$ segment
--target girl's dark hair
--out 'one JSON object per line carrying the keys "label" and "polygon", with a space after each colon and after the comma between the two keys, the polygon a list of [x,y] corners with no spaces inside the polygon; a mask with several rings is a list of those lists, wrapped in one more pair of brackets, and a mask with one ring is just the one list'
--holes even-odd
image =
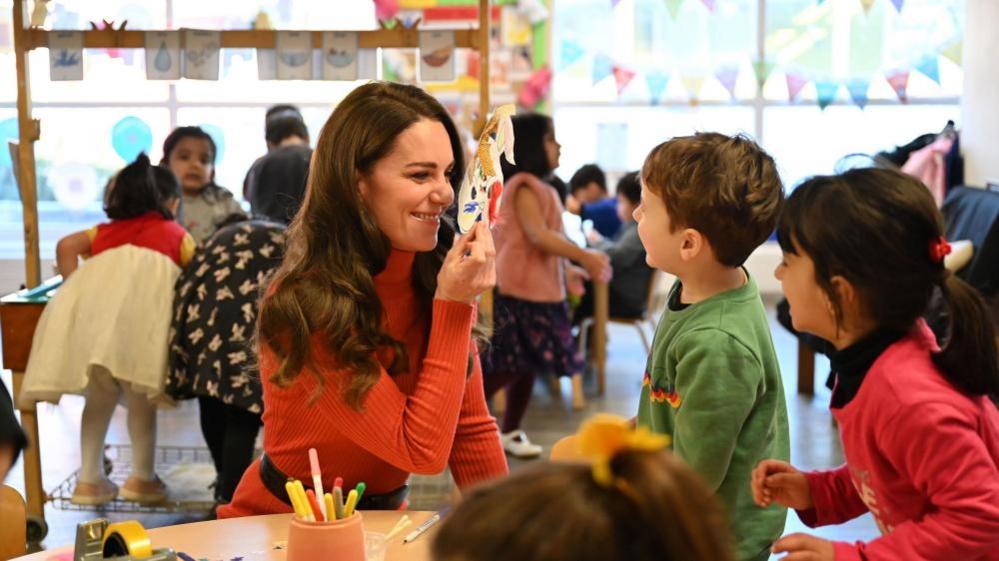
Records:
{"label": "girl's dark hair", "polygon": [[[439,121],[447,133],[455,162],[449,182],[456,193],[465,169],[460,135],[445,108],[434,98],[418,87],[386,82],[372,82],[356,88],[338,104],[321,131],[312,160],[304,203],[289,228],[285,257],[272,282],[272,288],[261,303],[258,325],[259,342],[268,346],[278,358],[278,366],[268,380],[284,388],[291,384],[305,369],[315,376],[321,386],[325,380],[318,362],[323,358],[313,353],[314,334],[320,336],[324,349],[335,349],[338,368],[351,373],[341,384],[346,402],[357,411],[362,409],[364,397],[381,376],[377,353],[390,350],[393,361],[386,370],[393,376],[408,370],[407,348],[384,330],[384,307],[376,292],[373,277],[385,268],[392,247],[358,191],[358,175],[370,173],[375,165],[392,150],[399,135],[421,120]],[[413,271],[413,283],[421,306],[429,312],[436,289],[437,275],[455,235],[451,225],[443,221],[435,250],[416,254]]]}
{"label": "girl's dark hair", "polygon": [[796,255],[803,251],[814,263],[816,281],[832,302],[837,327],[842,325],[842,305],[832,287],[832,277],[841,276],[854,286],[870,319],[880,328],[907,331],[926,309],[935,286],[939,286],[949,309],[950,325],[934,361],[951,383],[969,395],[999,396],[999,370],[994,326],[983,301],[976,291],[945,268],[942,261],[931,257],[930,245],[943,237],[943,219],[926,187],[916,179],[897,171],[885,169],[854,169],[839,175],[814,177],[796,188],[787,201],[778,222],[777,237],[783,251]]}
{"label": "girl's dark hair", "polygon": [[512,117],[514,136],[514,157],[516,164],[509,163],[503,155],[500,159],[504,178],[508,179],[519,172],[528,172],[542,179],[546,178],[553,170],[548,159],[544,144],[544,136],[553,131],[553,120],[548,116],[536,113],[529,113]]}
{"label": "girl's dark hair", "polygon": [[610,463],[617,484],[609,488],[596,484],[589,465],[557,463],[534,466],[493,484],[481,487],[465,498],[441,527],[432,544],[432,558],[436,561],[503,561],[511,559],[527,561],[733,561],[733,544],[723,512],[717,501],[691,469],[666,452],[644,452],[630,451],[617,454]]}
{"label": "girl's dark hair", "polygon": [[215,166],[217,154],[217,147],[212,137],[199,126],[182,126],[176,128],[168,135],[164,141],[162,150],[163,155],[159,165],[169,167],[169,158],[173,151],[181,140],[185,138],[192,138],[206,140],[210,147],[210,158],[212,166],[212,172],[209,179],[209,182],[204,191],[205,193],[216,194],[223,189],[215,183]]}
{"label": "girl's dark hair", "polygon": [[105,196],[104,210],[109,219],[116,220],[133,218],[152,211],[159,212],[165,219],[173,219],[173,213],[165,207],[172,200],[180,198],[180,186],[174,174],[165,167],[152,165],[146,153],[140,153],[136,159],[121,170],[109,183]]}

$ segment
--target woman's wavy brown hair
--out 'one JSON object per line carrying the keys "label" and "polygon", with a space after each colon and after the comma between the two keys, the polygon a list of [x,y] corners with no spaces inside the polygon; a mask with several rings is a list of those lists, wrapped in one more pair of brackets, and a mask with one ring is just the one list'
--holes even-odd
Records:
{"label": "woman's wavy brown hair", "polygon": [[[394,357],[387,370],[391,376],[405,372],[409,368],[406,347],[383,331],[384,310],[372,278],[385,268],[391,247],[359,193],[357,179],[391,151],[399,134],[424,118],[442,123],[447,132],[455,159],[450,184],[457,191],[465,165],[460,137],[448,113],[436,99],[417,87],[385,82],[373,82],[358,87],[341,101],[323,127],[312,158],[305,200],[289,228],[285,258],[261,304],[258,326],[259,343],[267,345],[281,362],[269,381],[287,388],[305,368],[311,371],[323,386],[324,378],[311,349],[312,338],[317,336],[336,359],[336,368],[352,372],[351,380],[344,384],[344,399],[356,410],[362,409],[364,397],[379,377],[380,366],[375,353],[386,349]],[[437,274],[454,237],[454,230],[445,221],[439,231],[436,249],[416,255],[412,284],[428,313],[437,286]]]}

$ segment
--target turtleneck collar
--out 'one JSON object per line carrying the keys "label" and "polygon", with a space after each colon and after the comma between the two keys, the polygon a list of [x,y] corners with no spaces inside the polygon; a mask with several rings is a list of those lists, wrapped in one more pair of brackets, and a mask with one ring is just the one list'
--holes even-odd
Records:
{"label": "turtleneck collar", "polygon": [[415,259],[415,252],[404,251],[392,249],[387,259],[385,269],[376,275],[373,279],[377,290],[392,290],[411,286],[412,272]]}
{"label": "turtleneck collar", "polygon": [[830,355],[831,370],[835,376],[836,381],[830,405],[833,408],[841,408],[845,406],[856,396],[867,373],[878,357],[890,346],[901,339],[907,334],[903,331],[888,329],[879,329],[851,345]]}

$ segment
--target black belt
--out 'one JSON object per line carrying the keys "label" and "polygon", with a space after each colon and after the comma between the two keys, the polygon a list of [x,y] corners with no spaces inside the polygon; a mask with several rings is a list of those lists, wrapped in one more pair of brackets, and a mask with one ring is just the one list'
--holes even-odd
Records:
{"label": "black belt", "polygon": [[[285,489],[285,484],[290,478],[274,465],[264,453],[260,459],[259,475],[264,486],[272,495],[280,500],[285,504],[291,506],[290,500]],[[363,494],[357,508],[361,510],[397,510],[401,508],[407,499],[409,487],[407,483],[390,492],[382,494]],[[303,485],[306,489],[311,489],[311,486],[302,481]]]}

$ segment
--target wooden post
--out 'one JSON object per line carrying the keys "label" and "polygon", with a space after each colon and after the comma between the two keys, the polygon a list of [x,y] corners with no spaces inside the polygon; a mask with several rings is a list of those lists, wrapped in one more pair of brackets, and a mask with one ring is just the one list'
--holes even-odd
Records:
{"label": "wooden post", "polygon": [[477,43],[477,49],[479,53],[479,112],[475,122],[474,134],[477,139],[485,125],[490,109],[490,46],[491,24],[491,13],[489,0],[479,0],[479,21]]}
{"label": "wooden post", "polygon": [[26,10],[26,0],[13,0],[13,23],[17,87],[17,102],[19,137],[17,175],[16,179],[19,187],[22,205],[25,248],[26,287],[32,288],[40,284],[41,280],[36,175],[34,152],[34,143],[40,136],[39,122],[31,118],[31,108],[28,59],[29,51]]}
{"label": "wooden post", "polygon": [[[25,497],[28,514],[44,520],[44,505],[46,496],[44,490],[41,472],[40,448],[36,404],[19,405],[20,417],[21,424],[27,436],[28,443],[23,455],[23,466],[25,482]],[[24,376],[24,372],[12,371],[12,378],[13,385],[12,389],[15,401],[20,394]]]}

